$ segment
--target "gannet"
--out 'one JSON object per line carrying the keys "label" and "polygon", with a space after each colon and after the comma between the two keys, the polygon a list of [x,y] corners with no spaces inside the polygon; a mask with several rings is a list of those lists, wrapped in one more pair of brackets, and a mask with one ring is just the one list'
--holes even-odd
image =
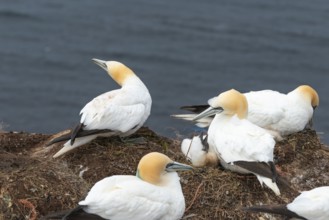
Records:
{"label": "gannet", "polygon": [[200,135],[195,136],[191,139],[187,138],[182,141],[181,144],[181,150],[189,162],[190,161],[195,167],[212,166],[217,166],[219,163],[218,158],[215,152],[213,152],[209,151],[209,146],[207,142],[207,136],[202,133],[200,133]]}
{"label": "gannet", "polygon": [[321,186],[323,187],[318,187],[308,191],[304,191],[291,202],[292,203],[281,205],[268,205],[256,206],[245,208],[243,209],[247,211],[258,212],[264,212],[283,215],[289,218],[305,219],[314,220],[329,220],[329,186]]}
{"label": "gannet", "polygon": [[[287,94],[280,93],[276,91],[271,90],[251,91],[253,92],[244,93],[247,99],[249,108],[248,109],[248,114],[247,119],[253,123],[267,130],[279,140],[284,136],[303,130],[307,125],[311,125],[314,110],[319,104],[319,97],[316,91],[311,87],[307,85],[302,85]],[[209,105],[195,105],[193,106],[183,106],[182,109],[188,110],[194,112],[194,114],[183,114],[173,115],[174,117],[191,121],[195,116],[209,107]],[[195,121],[197,126],[202,127],[208,127],[214,117],[206,117]]]}
{"label": "gannet", "polygon": [[273,162],[273,153],[275,142],[274,137],[262,128],[252,123],[246,119],[248,112],[248,105],[246,97],[238,91],[231,89],[209,100],[210,107],[195,117],[195,121],[215,114],[215,116],[210,125],[208,131],[208,141],[210,149],[216,153],[223,167],[239,173],[253,173],[258,179],[261,185],[264,183],[275,192],[276,195],[280,195],[280,191],[277,185],[277,176],[276,169]]}
{"label": "gannet", "polygon": [[[185,209],[185,202],[178,174],[174,171],[192,170],[191,166],[172,161],[172,160],[164,154],[153,152],[143,156],[138,165],[136,176],[128,175],[117,175],[105,178],[96,183],[91,189],[85,199],[79,202],[79,206],[66,214],[60,212],[61,217],[65,215],[65,219],[82,219],[82,215],[86,220],[89,215],[95,215],[99,216],[103,219],[120,220],[130,219],[143,220],[147,219],[154,220],[172,220],[179,219],[183,216]],[[54,213],[45,217],[45,219],[53,218],[58,214]]]}
{"label": "gannet", "polygon": [[144,84],[135,74],[132,70],[120,62],[114,61],[105,61],[97,59],[92,59],[95,63],[105,70],[121,87],[121,89],[113,90],[100,95],[95,98],[85,105],[83,109],[80,112],[81,119],[79,124],[69,134],[61,136],[51,141],[48,145],[62,141],[67,141],[64,145],[64,147],[53,156],[54,158],[58,157],[71,150],[87,143],[99,136],[107,137],[116,135],[117,136],[123,137],[131,135],[141,127],[147,119],[150,114],[152,101],[151,97],[147,88]]}

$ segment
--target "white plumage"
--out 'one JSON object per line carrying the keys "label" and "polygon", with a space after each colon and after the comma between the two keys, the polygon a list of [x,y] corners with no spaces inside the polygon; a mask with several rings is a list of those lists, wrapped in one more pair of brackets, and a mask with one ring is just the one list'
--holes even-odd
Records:
{"label": "white plumage", "polygon": [[291,219],[297,219],[320,220],[329,220],[329,186],[321,186],[323,187],[318,187],[308,191],[304,191],[298,196],[289,204],[277,205],[268,205],[252,206],[243,209],[247,211],[258,212],[263,212],[283,215]]}
{"label": "white plumage", "polygon": [[287,207],[289,210],[294,212],[300,216],[301,216],[307,219],[318,220],[328,220],[329,218],[329,186],[321,186],[323,187],[318,187],[311,190],[302,192],[299,196],[294,199],[294,201],[288,204]]}
{"label": "white plumage", "polygon": [[181,150],[182,152],[189,161],[196,167],[211,166],[215,166],[219,164],[218,158],[216,154],[214,152],[208,151],[211,149],[206,149],[210,146],[205,146],[205,144],[208,145],[207,140],[206,141],[207,136],[202,134],[201,135],[195,136],[191,139],[187,138],[182,141],[181,144]]}
{"label": "white plumage", "polygon": [[314,110],[319,104],[319,97],[315,90],[309,86],[303,85],[288,93],[289,94],[284,94],[270,90],[265,90],[257,92],[253,92],[245,93],[249,105],[248,120],[257,125],[271,131],[276,132],[281,136],[288,135],[303,130],[312,119]]}
{"label": "white plumage", "polygon": [[[284,136],[290,134],[303,130],[308,124],[312,120],[314,108],[316,108],[319,104],[319,97],[316,91],[311,87],[307,85],[302,85],[287,94],[280,93],[276,91],[270,90],[255,91],[244,93],[247,99],[249,108],[248,109],[248,114],[247,119],[253,123],[267,130],[279,140]],[[213,118],[207,117],[194,122],[200,127],[208,127]],[[182,114],[180,115],[173,115],[174,117],[190,121],[198,114]],[[208,106],[204,105],[205,106],[189,106],[184,108],[200,113],[203,107],[203,111]]]}
{"label": "white plumage", "polygon": [[[178,174],[174,171],[185,170],[191,170],[193,167],[173,161],[163,154],[155,152],[146,155],[140,160],[136,176],[126,175],[118,175],[105,178],[96,183],[91,189],[85,199],[79,202],[80,208],[66,214],[67,219],[78,219],[77,214],[86,218],[83,219],[88,219],[88,214],[93,214],[102,217],[103,219],[120,220],[132,219],[141,220],[149,219],[152,220],[173,220],[180,219],[183,215],[185,211],[185,200],[182,191]],[[56,213],[51,215],[55,216]]]}
{"label": "white plumage", "polygon": [[[240,166],[234,165],[239,161],[256,162],[254,165],[258,162],[264,162],[268,164],[273,163],[273,153],[275,142],[272,136],[268,132],[247,120],[248,105],[245,96],[233,89],[219,95],[218,97],[212,98],[209,102],[210,106],[208,109],[196,116],[196,121],[200,118],[210,116],[216,114],[208,130],[208,142],[211,150],[217,153],[222,165],[226,168],[236,172],[245,173],[252,173],[256,175],[261,184],[264,183],[278,195],[281,195],[276,183],[270,178],[262,176],[253,171],[248,170]],[[270,164],[267,168],[270,169]]]}
{"label": "white plumage", "polygon": [[[96,59],[93,59],[96,63],[108,72],[108,73],[122,88],[99,95],[84,106],[80,113],[81,117],[80,122],[81,127],[72,141],[72,137],[69,137],[63,148],[53,156],[57,157],[77,147],[87,143],[99,136],[110,136],[117,135],[122,137],[131,135],[141,127],[147,119],[150,114],[152,101],[148,89],[144,84],[133,72],[133,71],[121,63],[114,61],[104,61]],[[84,136],[79,136],[79,132],[93,130],[97,132]]]}
{"label": "white plumage", "polygon": [[169,182],[164,186],[157,186],[144,181],[135,176],[114,176],[106,178],[96,183],[83,201],[79,202],[79,205],[86,206],[83,211],[96,214],[106,219],[120,220],[133,219],[179,219],[183,214],[185,210],[185,203],[177,173],[167,173]]}

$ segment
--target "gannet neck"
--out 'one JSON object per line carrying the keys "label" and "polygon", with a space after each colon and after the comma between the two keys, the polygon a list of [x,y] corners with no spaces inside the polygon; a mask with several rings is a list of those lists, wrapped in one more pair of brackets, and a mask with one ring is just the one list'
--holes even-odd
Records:
{"label": "gannet neck", "polygon": [[161,185],[162,179],[161,181],[161,176],[163,172],[165,172],[166,165],[172,161],[170,158],[163,154],[155,152],[145,155],[140,161],[137,170],[138,175],[137,176],[143,180],[152,184],[157,185]]}
{"label": "gannet neck", "polygon": [[247,117],[248,109],[248,105],[246,97],[242,94],[236,90],[232,89],[227,91],[220,94],[214,102],[215,103],[208,103],[211,105],[216,105],[211,107],[222,107],[224,110],[224,114],[230,115],[232,116],[236,114],[238,118],[243,119]]}
{"label": "gannet neck", "polygon": [[115,61],[107,61],[106,64],[108,73],[112,78],[115,81],[121,86],[122,86],[126,83],[129,78],[133,77],[137,77],[133,71],[129,68],[123,64],[119,62]]}
{"label": "gannet neck", "polygon": [[317,107],[319,104],[319,98],[318,94],[311,86],[305,85],[301,85],[294,90],[299,93],[304,97],[302,98],[304,98],[308,100],[311,104],[313,108]]}
{"label": "gannet neck", "polygon": [[133,78],[139,79],[130,68],[129,68],[123,64],[117,61],[106,61],[98,59],[93,58],[92,60],[103,69],[108,72],[108,73],[112,78],[115,81],[121,86],[122,86],[126,83],[128,79]]}

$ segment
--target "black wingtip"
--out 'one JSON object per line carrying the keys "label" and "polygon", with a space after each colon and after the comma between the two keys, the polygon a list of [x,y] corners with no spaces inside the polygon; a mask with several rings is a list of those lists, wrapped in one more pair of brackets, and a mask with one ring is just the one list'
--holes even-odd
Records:
{"label": "black wingtip", "polygon": [[194,106],[181,106],[180,109],[185,110],[189,110]]}
{"label": "black wingtip", "polygon": [[266,213],[277,214],[289,217],[290,218],[296,218],[304,220],[308,220],[307,219],[289,210],[286,205],[261,205],[263,206],[258,206],[246,207],[242,208],[243,211],[252,212],[262,212]]}
{"label": "black wingtip", "polygon": [[269,164],[265,162],[251,161],[233,161],[234,165],[236,165],[249,171],[256,174],[272,179],[273,177],[273,173],[271,169]]}
{"label": "black wingtip", "polygon": [[56,143],[69,140],[71,136],[70,132],[69,134],[65,134],[59,137],[53,139],[49,142],[45,145],[48,146],[49,146],[55,143]]}
{"label": "black wingtip", "polygon": [[105,219],[97,215],[88,213],[83,210],[83,207],[85,206],[77,206],[77,207],[71,210],[61,211],[52,213],[41,218],[41,220],[53,220],[57,219],[68,220],[103,220]]}
{"label": "black wingtip", "polygon": [[191,105],[189,106],[181,106],[180,109],[190,111],[196,113],[200,113],[210,107],[208,106],[210,105]]}
{"label": "black wingtip", "polygon": [[40,220],[52,220],[59,219],[63,219],[68,212],[70,212],[70,210],[64,210],[66,211],[62,211],[54,212],[40,218]]}
{"label": "black wingtip", "polygon": [[235,160],[234,165],[236,165],[252,172],[253,173],[272,179],[273,182],[275,182],[286,189],[292,190],[291,189],[291,187],[289,183],[281,176],[277,173],[275,166],[273,162],[265,163],[267,162],[265,162],[245,161],[236,161]]}
{"label": "black wingtip", "polygon": [[85,126],[84,125],[83,123],[79,123],[74,129],[71,133],[70,140],[71,138],[70,144],[73,145],[77,136],[78,136],[79,132],[83,130],[81,129]]}

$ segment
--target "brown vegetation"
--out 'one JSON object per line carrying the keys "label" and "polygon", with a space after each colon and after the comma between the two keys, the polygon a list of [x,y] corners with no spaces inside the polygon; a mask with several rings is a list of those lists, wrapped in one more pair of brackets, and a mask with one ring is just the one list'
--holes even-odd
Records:
{"label": "brown vegetation", "polygon": [[[0,133],[0,219],[37,219],[41,216],[51,212],[75,207],[80,200],[84,198],[91,186],[99,180],[105,177],[117,174],[126,174],[135,175],[136,168],[140,158],[147,153],[154,151],[163,152],[176,161],[188,163],[180,151],[180,141],[166,138],[157,135],[147,128],[141,128],[134,137],[144,137],[146,143],[140,144],[122,143],[118,138],[100,138],[85,146],[81,147],[61,158],[53,159],[52,155],[62,146],[44,147],[46,143],[53,137],[49,135],[21,133]],[[324,185],[329,185],[329,150],[321,144],[315,132],[307,130],[290,136],[285,140],[277,144],[275,152],[277,167],[280,173],[291,185],[291,189],[282,189],[282,194],[279,198],[270,190],[265,187],[261,187],[255,176],[238,174],[218,168],[200,168],[190,172],[180,173],[182,185],[186,201],[186,212],[183,219],[280,219],[280,217],[266,214],[256,214],[246,213],[240,209],[246,206],[275,203],[276,204],[290,202],[301,191]]]}

